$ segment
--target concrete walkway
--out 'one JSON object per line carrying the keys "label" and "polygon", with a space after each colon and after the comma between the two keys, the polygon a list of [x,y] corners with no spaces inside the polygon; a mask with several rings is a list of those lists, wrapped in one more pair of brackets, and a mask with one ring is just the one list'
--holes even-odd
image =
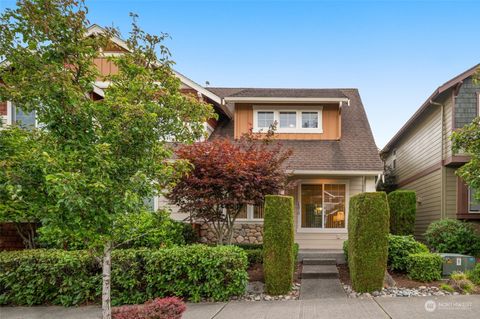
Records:
{"label": "concrete walkway", "polygon": [[[425,318],[454,319],[480,318],[480,295],[466,296],[418,297],[411,298],[384,297],[364,299],[338,298],[328,298],[312,300],[279,301],[259,302],[239,302],[188,304],[184,319],[286,319],[359,318],[372,319],[379,318],[408,319]],[[100,308],[93,306],[73,308],[53,307],[0,307],[0,319],[91,319],[100,318]]]}

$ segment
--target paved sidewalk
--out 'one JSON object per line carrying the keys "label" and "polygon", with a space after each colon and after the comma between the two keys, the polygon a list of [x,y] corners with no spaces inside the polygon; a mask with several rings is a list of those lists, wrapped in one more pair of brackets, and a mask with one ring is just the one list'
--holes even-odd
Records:
{"label": "paved sidewalk", "polygon": [[[409,298],[390,297],[382,297],[371,299],[333,298],[310,300],[255,302],[206,303],[194,304],[188,304],[184,319],[304,319],[322,319],[363,318],[374,319],[378,318],[409,319],[424,318],[447,319],[476,319],[480,318],[480,295],[466,296],[418,297]],[[0,319],[91,319],[100,318],[101,310],[95,306],[65,308],[61,307],[0,307]]]}

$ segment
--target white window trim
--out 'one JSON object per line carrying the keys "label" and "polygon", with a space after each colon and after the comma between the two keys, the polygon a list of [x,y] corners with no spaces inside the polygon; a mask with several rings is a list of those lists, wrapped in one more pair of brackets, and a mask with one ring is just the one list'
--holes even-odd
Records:
{"label": "white window trim", "polygon": [[8,125],[12,125],[13,115],[12,103],[9,101],[7,101],[7,113],[6,124]]}
{"label": "white window trim", "polygon": [[[349,188],[350,184],[349,180],[327,179],[310,179],[308,180],[300,180],[298,190],[298,197],[296,202],[297,210],[297,232],[300,233],[348,233],[349,206],[350,192]],[[301,187],[306,184],[345,184],[345,228],[302,228],[302,215],[301,208],[302,210],[301,199]]]}
{"label": "white window trim", "polygon": [[[323,127],[322,123],[323,115],[323,106],[307,107],[293,107],[284,108],[280,106],[264,107],[266,106],[253,106],[253,132],[263,132],[268,131],[269,128],[258,127],[258,112],[273,112],[274,116],[274,121],[277,124],[276,133],[323,133]],[[296,112],[296,128],[280,128],[280,112]],[[302,112],[318,112],[318,128],[302,128]]]}
{"label": "white window trim", "polygon": [[247,205],[247,218],[238,218],[237,217],[236,222],[240,222],[245,223],[243,222],[259,223],[263,223],[264,219],[262,218],[254,218],[254,206],[252,205]]}
{"label": "white window trim", "polygon": [[471,191],[471,187],[469,187],[467,188],[468,192],[468,203],[467,201],[468,208],[468,212],[471,214],[480,214],[480,211],[474,211],[470,210],[470,203],[472,198],[471,197],[472,193]]}

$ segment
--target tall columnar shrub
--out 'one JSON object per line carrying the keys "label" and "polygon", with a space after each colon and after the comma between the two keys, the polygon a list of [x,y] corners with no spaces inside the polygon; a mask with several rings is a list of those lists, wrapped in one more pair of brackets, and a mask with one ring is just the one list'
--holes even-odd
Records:
{"label": "tall columnar shrub", "polygon": [[390,232],[395,235],[413,235],[415,222],[416,210],[416,195],[415,191],[407,190],[397,190],[388,194],[388,201],[390,212]]}
{"label": "tall columnar shrub", "polygon": [[348,242],[348,260],[353,289],[359,292],[369,292],[381,289],[387,264],[389,224],[389,211],[386,193],[382,192],[360,193],[350,199],[350,206],[348,230],[349,241]]}
{"label": "tall columnar shrub", "polygon": [[266,289],[269,294],[277,295],[287,293],[291,288],[293,279],[294,265],[294,241],[293,198],[288,196],[266,195],[265,200],[264,235],[264,270]]}

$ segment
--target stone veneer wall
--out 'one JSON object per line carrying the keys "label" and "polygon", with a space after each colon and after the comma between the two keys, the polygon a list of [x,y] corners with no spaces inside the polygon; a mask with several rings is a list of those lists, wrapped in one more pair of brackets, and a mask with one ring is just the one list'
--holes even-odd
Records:
{"label": "stone veneer wall", "polygon": [[[251,223],[238,223],[234,225],[234,231],[232,243],[242,243],[259,244],[263,243],[263,224]],[[210,229],[208,224],[202,224],[200,227],[200,241],[203,243],[216,243],[216,238],[214,232],[210,230]]]}

